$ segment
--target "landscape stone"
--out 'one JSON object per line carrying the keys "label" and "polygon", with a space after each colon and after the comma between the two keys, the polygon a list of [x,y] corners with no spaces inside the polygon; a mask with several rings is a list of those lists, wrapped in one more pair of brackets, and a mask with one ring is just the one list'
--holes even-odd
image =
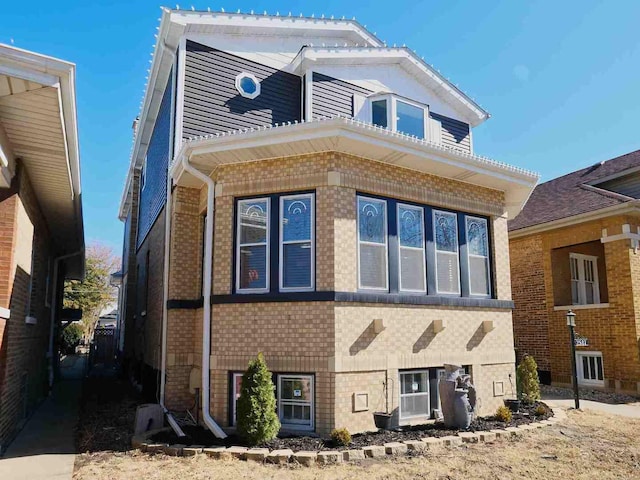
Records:
{"label": "landscape stone", "polygon": [[385,451],[387,455],[401,455],[406,454],[408,448],[406,444],[398,442],[392,442],[384,444]]}
{"label": "landscape stone", "polygon": [[284,464],[288,463],[290,459],[293,455],[293,451],[289,449],[283,449],[279,450],[275,450],[268,454],[266,458],[268,462],[276,464]]}
{"label": "landscape stone", "polygon": [[203,453],[212,458],[217,459],[228,459],[232,457],[227,451],[227,447],[212,447],[210,448],[204,448]]}
{"label": "landscape stone", "polygon": [[496,441],[497,437],[497,436],[495,432],[478,432],[479,440],[482,442],[490,443]]}
{"label": "landscape stone", "polygon": [[423,452],[427,450],[428,448],[427,444],[425,442],[416,440],[407,440],[407,441],[402,442],[406,444],[408,450],[414,452]]}
{"label": "landscape stone", "polygon": [[360,449],[353,449],[355,450],[350,450],[342,451],[342,453],[344,461],[349,461],[364,460],[365,458],[365,454],[364,450]]}
{"label": "landscape stone", "polygon": [[337,451],[322,451],[317,454],[317,459],[318,463],[324,465],[341,463],[343,459],[342,453]]}
{"label": "landscape stone", "polygon": [[454,446],[461,445],[462,443],[462,438],[458,436],[456,436],[450,435],[452,436],[448,436],[442,437],[442,440],[445,446]]}
{"label": "landscape stone", "polygon": [[459,432],[458,435],[462,440],[464,443],[478,443],[479,441],[479,437],[476,433],[470,432]]}
{"label": "landscape stone", "polygon": [[232,446],[232,447],[227,448],[225,453],[233,457],[240,459],[244,459],[246,457],[244,457],[248,449],[245,447],[236,446]]}
{"label": "landscape stone", "polygon": [[315,464],[317,459],[317,453],[308,451],[301,451],[293,454],[293,458],[295,462],[299,463],[306,466],[311,466]]}
{"label": "landscape stone", "polygon": [[368,446],[363,448],[364,453],[366,457],[373,458],[377,458],[384,457],[386,454],[385,447],[383,446]]}
{"label": "landscape stone", "polygon": [[164,453],[169,456],[180,456],[182,455],[182,451],[185,446],[186,445],[178,444],[174,444],[172,445],[168,445],[164,447]]}
{"label": "landscape stone", "polygon": [[203,446],[195,445],[192,446],[183,448],[182,453],[183,456],[194,456],[203,452]]}
{"label": "landscape stone", "polygon": [[245,459],[258,462],[264,462],[266,458],[269,453],[269,449],[263,448],[253,448],[246,451],[245,455]]}

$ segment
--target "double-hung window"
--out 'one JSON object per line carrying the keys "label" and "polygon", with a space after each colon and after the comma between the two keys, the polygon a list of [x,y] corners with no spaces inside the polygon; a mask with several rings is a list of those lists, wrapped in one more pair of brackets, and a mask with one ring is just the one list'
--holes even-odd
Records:
{"label": "double-hung window", "polygon": [[314,269],[315,259],[313,238],[314,234],[314,227],[313,194],[280,196],[280,290],[314,290]]}
{"label": "double-hung window", "polygon": [[436,288],[438,293],[447,294],[460,294],[460,276],[459,259],[457,213],[435,210],[433,212],[433,224],[436,255]]}
{"label": "double-hung window", "polygon": [[304,291],[313,291],[315,286],[315,195],[311,193],[284,195],[272,195],[261,198],[241,199],[237,201],[236,216],[236,246],[235,289],[237,293],[256,293]]}
{"label": "double-hung window", "polygon": [[269,291],[270,257],[269,253],[270,235],[270,198],[257,198],[259,199],[242,200],[238,201],[237,226],[236,281],[236,290],[240,292],[251,292],[260,293]]}
{"label": "double-hung window", "polygon": [[388,263],[387,224],[387,201],[366,197],[358,196],[357,205],[358,233],[358,257],[359,288],[378,290],[388,290],[388,273],[387,269]]}
{"label": "double-hung window", "polygon": [[429,370],[416,370],[411,371],[400,372],[400,408],[399,415],[401,420],[422,417],[430,417],[429,378]]}
{"label": "double-hung window", "polygon": [[580,304],[596,304],[600,303],[597,263],[597,257],[574,253],[570,253],[571,287],[573,305]]}
{"label": "double-hung window", "polygon": [[399,244],[399,287],[400,291],[412,292],[426,292],[426,272],[425,249],[424,220],[424,208],[415,206],[402,204],[397,204],[397,216]]}
{"label": "double-hung window", "polygon": [[277,390],[278,404],[278,415],[283,428],[307,430],[313,430],[314,426],[314,377],[310,375],[278,375],[278,386]]}
{"label": "double-hung window", "polygon": [[492,294],[492,280],[488,218],[386,198],[358,194],[357,199],[358,288],[363,291],[388,292],[392,294],[457,296],[490,298]]}
{"label": "double-hung window", "polygon": [[487,219],[470,216],[466,216],[465,220],[468,263],[469,285],[469,290],[471,295],[482,295],[489,296],[491,292],[490,287],[490,271],[488,245],[488,228]]}

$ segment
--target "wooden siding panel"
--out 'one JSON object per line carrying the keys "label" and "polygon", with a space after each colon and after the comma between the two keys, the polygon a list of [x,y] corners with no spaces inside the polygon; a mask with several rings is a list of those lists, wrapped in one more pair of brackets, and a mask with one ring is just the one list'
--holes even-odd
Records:
{"label": "wooden siding panel", "polygon": [[[183,114],[183,138],[210,134],[245,128],[257,127],[301,120],[301,96],[302,80],[298,76],[247,60],[225,52],[193,42],[188,41],[186,48],[184,105]],[[261,93],[256,99],[249,99],[241,96],[235,86],[236,76],[242,72],[253,73],[261,83]]]}

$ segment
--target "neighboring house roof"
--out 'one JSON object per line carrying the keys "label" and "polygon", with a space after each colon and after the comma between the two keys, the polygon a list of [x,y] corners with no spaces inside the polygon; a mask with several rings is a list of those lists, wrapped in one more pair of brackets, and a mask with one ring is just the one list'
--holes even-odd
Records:
{"label": "neighboring house roof", "polygon": [[[79,154],[76,107],[75,82],[75,64],[6,45],[0,45],[0,186],[8,186],[16,168],[16,159],[21,162],[27,173],[59,254],[72,254],[84,248],[84,235],[82,211]],[[78,255],[67,262],[67,273],[75,277],[83,276],[84,255]]]}
{"label": "neighboring house roof", "polygon": [[[321,17],[304,17],[258,14],[173,10],[164,8],[151,62],[147,84],[139,115],[140,121],[135,135],[130,164],[120,203],[119,218],[125,220],[130,204],[133,172],[141,167],[151,136],[164,89],[158,85],[164,85],[172,68],[181,36],[185,33],[196,36],[229,32],[241,42],[243,36],[260,35],[266,36],[294,32],[303,38],[325,37],[329,44],[343,37],[347,42],[345,46],[351,48],[351,55],[367,55],[373,58],[392,60],[408,68],[414,68],[426,85],[437,86],[436,93],[448,99],[455,108],[464,112],[473,126],[489,118],[489,114],[451,82],[407,48],[387,48],[386,44],[355,20],[338,19]],[[295,54],[290,57],[277,58],[283,66],[296,61]],[[323,54],[322,49],[303,49],[302,56],[313,51],[316,56]]]}
{"label": "neighboring house roof", "polygon": [[596,164],[543,183],[537,186],[520,214],[509,222],[509,230],[514,231],[592,212],[610,207],[636,202],[639,197],[632,188],[617,188],[616,179],[624,179],[627,184],[636,179],[635,185],[640,185],[640,150]]}

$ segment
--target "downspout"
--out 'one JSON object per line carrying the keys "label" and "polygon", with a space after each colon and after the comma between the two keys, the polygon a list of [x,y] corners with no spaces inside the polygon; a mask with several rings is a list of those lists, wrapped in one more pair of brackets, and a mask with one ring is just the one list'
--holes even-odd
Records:
{"label": "downspout", "polygon": [[169,269],[170,251],[171,229],[171,211],[172,203],[171,176],[168,172],[167,179],[167,199],[165,207],[165,246],[164,257],[163,280],[163,305],[162,328],[161,362],[160,397],[159,402],[165,414],[169,424],[178,437],[184,437],[185,434],[173,416],[168,410],[165,405],[166,360],[167,352],[167,337],[168,309],[167,305],[169,293]]}
{"label": "downspout", "polygon": [[49,360],[49,385],[50,393],[52,388],[54,379],[53,356],[53,352],[56,314],[58,306],[57,302],[58,298],[58,278],[59,262],[64,260],[84,253],[84,248],[72,253],[56,257],[54,261],[53,275],[52,296],[50,304],[50,321],[49,344],[47,356]]}
{"label": "downspout", "polygon": [[226,438],[227,436],[210,414],[210,367],[211,335],[211,296],[213,227],[215,188],[215,181],[189,164],[188,157],[185,153],[182,157],[182,165],[185,170],[207,185],[207,212],[205,226],[205,240],[203,286],[203,329],[202,352],[202,386],[201,391],[203,420],[208,428],[219,438]]}

